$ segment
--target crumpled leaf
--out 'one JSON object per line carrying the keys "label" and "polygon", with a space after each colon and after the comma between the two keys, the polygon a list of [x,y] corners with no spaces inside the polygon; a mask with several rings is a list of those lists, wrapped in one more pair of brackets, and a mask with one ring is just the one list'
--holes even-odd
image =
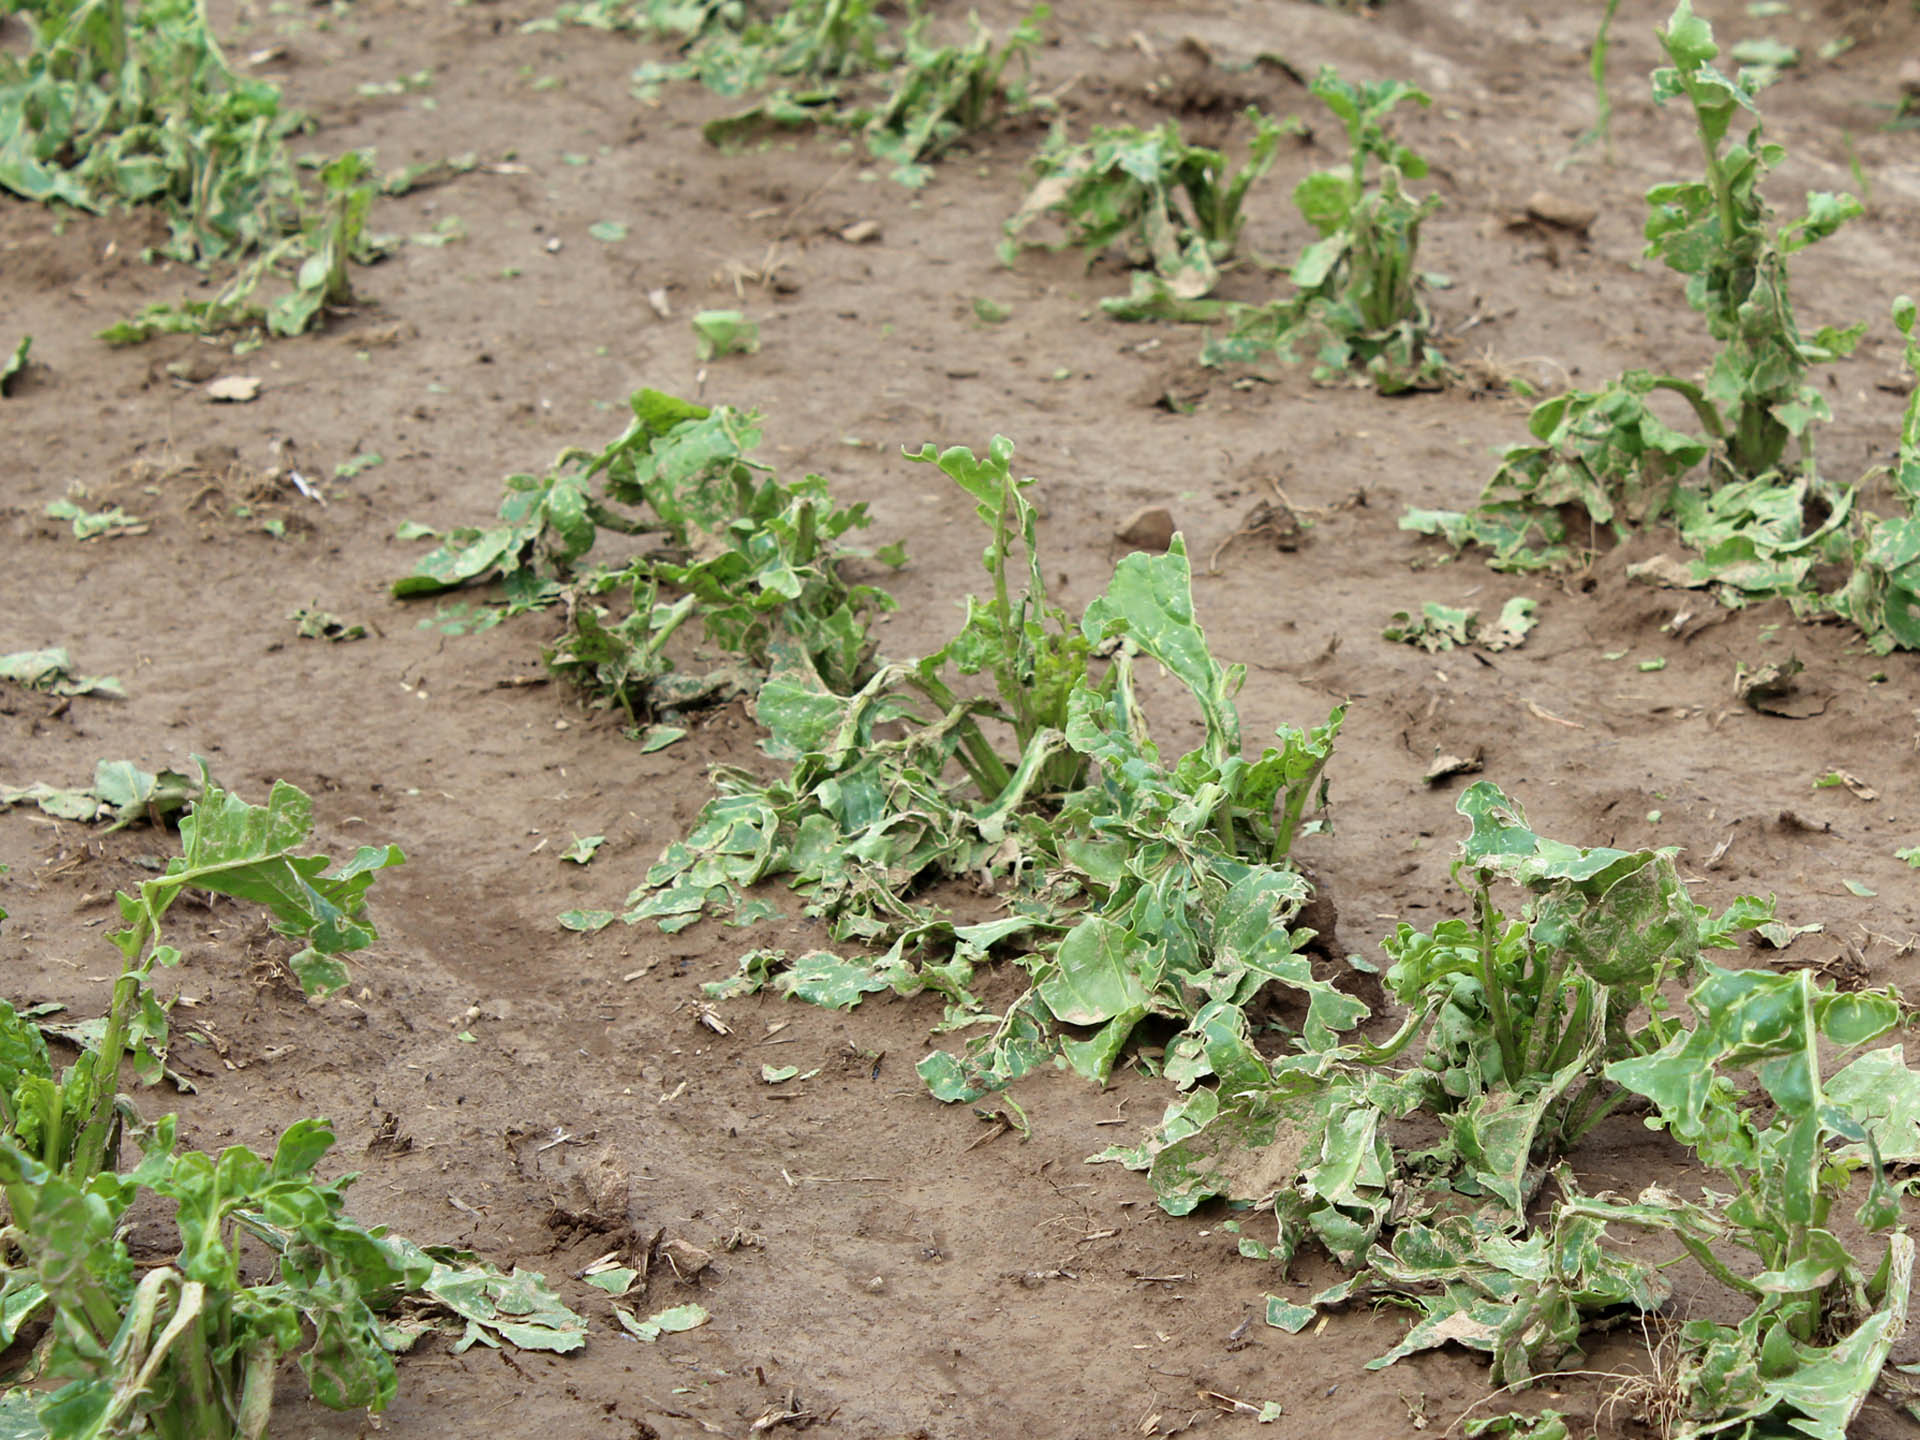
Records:
{"label": "crumpled leaf", "polygon": [[109,676],[83,676],[76,673],[68,652],[62,647],[43,650],[17,652],[0,656],[0,681],[8,681],[57,696],[101,695],[116,698],[127,698],[119,679]]}
{"label": "crumpled leaf", "polygon": [[587,1320],[567,1308],[547,1285],[541,1273],[517,1269],[507,1274],[467,1251],[445,1246],[428,1246],[422,1251],[432,1262],[432,1270],[409,1307],[416,1323],[420,1320],[459,1327],[462,1333],[452,1348],[457,1354],[477,1343],[498,1349],[505,1342],[517,1349],[569,1353],[586,1344]]}
{"label": "crumpled leaf", "polygon": [[620,1306],[614,1306],[616,1316],[624,1329],[638,1339],[650,1343],[658,1339],[662,1334],[683,1333],[707,1324],[712,1316],[698,1303],[688,1303],[659,1311],[643,1319],[636,1319],[632,1312]]}
{"label": "crumpled leaf", "polygon": [[168,769],[153,775],[126,761],[100,761],[96,767],[94,782],[91,787],[62,789],[38,782],[22,787],[0,786],[0,808],[29,802],[53,817],[87,823],[110,820],[109,831],[121,829],[143,818],[157,822],[177,812],[200,797],[201,785],[185,775]]}

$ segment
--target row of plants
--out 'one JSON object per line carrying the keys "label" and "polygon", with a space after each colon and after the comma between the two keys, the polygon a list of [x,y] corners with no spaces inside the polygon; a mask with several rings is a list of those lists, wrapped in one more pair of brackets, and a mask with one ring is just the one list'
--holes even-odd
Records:
{"label": "row of plants", "polygon": [[[156,877],[114,897],[122,927],[109,937],[122,959],[105,1016],[61,1025],[0,999],[0,1189],[7,1215],[0,1232],[0,1352],[34,1340],[0,1392],[0,1422],[7,1434],[62,1439],[147,1434],[193,1440],[265,1435],[281,1361],[296,1355],[313,1398],[333,1408],[383,1409],[396,1392],[395,1354],[431,1325],[450,1324],[467,1339],[565,1352],[584,1344],[585,1322],[567,1310],[533,1272],[506,1275],[467,1252],[416,1244],[355,1220],[345,1210],[352,1174],[325,1181],[315,1172],[336,1138],[326,1120],[302,1119],[284,1129],[270,1157],[233,1145],[215,1154],[180,1148],[174,1115],[145,1120],[121,1080],[126,1067],[147,1087],[166,1079],[171,1007],[154,984],[157,972],[181,965],[184,953],[167,939],[167,913],[184,895],[222,896],[266,909],[277,932],[299,946],[287,964],[307,995],[322,998],[348,983],[347,957],[378,938],[364,911],[377,874],[405,860],[397,846],[364,846],[342,864],[304,850],[313,823],[310,799],[295,787],[277,782],[263,808],[216,786],[202,763],[195,800],[179,823],[182,850]],[[129,1215],[170,1219],[178,1251],[165,1261],[134,1256],[125,1240]],[[74,1062],[56,1070],[43,1026],[80,1048]]]}
{"label": "row of plants", "polygon": [[934,43],[928,38],[929,16],[913,7],[898,35],[873,0],[798,0],[767,16],[735,0],[569,0],[550,17],[523,25],[526,31],[552,31],[568,24],[635,33],[673,42],[677,59],[640,65],[633,76],[634,93],[649,99],[667,81],[695,81],[724,96],[761,95],[750,108],[708,123],[703,133],[712,144],[731,144],[766,130],[824,127],[859,137],[874,158],[890,165],[893,180],[916,189],[931,179],[931,164],[962,138],[1049,102],[1031,93],[1026,72],[1050,10],[1036,4],[1001,42],[973,15],[965,43]]}
{"label": "row of plants", "polygon": [[[1538,836],[1515,801],[1485,782],[1461,796],[1471,828],[1456,869],[1468,915],[1389,938],[1384,985],[1404,1013],[1389,1034],[1352,990],[1367,961],[1315,959],[1301,913],[1313,893],[1293,845],[1323,823],[1324,775],[1345,709],[1247,759],[1234,695],[1244,672],[1214,658],[1195,614],[1185,547],[1127,556],[1076,623],[1047,597],[1034,510],[1003,438],[985,452],[922,450],[972,501],[985,533],[984,580],[948,644],[914,660],[874,657],[862,609],[841,609],[863,556],[819,553],[809,585],[771,589],[732,555],[790,553],[795,527],[741,516],[699,587],[673,554],[576,570],[593,538],[522,509],[528,477],[508,482],[519,531],[464,533],[395,586],[407,594],[461,580],[503,575],[523,608],[551,606],[567,628],[547,657],[599,702],[635,712],[689,704],[655,648],[643,706],[631,663],[594,671],[573,663],[583,605],[612,573],[636,597],[626,616],[701,616],[710,642],[746,662],[768,767],[717,766],[714,798],[616,911],[569,912],[570,927],[649,922],[671,932],[711,915],[743,927],[778,913],[764,882],[776,879],[827,925],[837,950],[750,949],[709,994],[722,999],[769,988],[810,1003],[850,1010],[871,993],[939,996],[943,1037],[918,1068],[936,1099],[996,1102],[1024,1124],[1007,1085],[1052,1064],[1102,1083],[1123,1056],[1180,1092],[1149,1136],[1094,1157],[1143,1169],[1168,1212],[1224,1201],[1244,1254],[1279,1268],[1316,1243],[1351,1273],[1304,1304],[1273,1296],[1268,1320],[1296,1330],[1330,1307],[1382,1301],[1410,1307],[1416,1324],[1380,1364],[1452,1340],[1490,1353],[1496,1385],[1522,1385],[1570,1362],[1584,1332],[1663,1310],[1671,1265],[1620,1239],[1651,1230],[1750,1308],[1737,1324],[1683,1323],[1672,1380],[1681,1434],[1792,1424],[1800,1434],[1840,1437],[1881,1374],[1904,1323],[1913,1256],[1889,1164],[1920,1158],[1920,1081],[1892,1036],[1906,1012],[1894,991],[1842,992],[1808,973],[1728,970],[1705,958],[1771,919],[1773,903],[1745,896],[1718,916],[1693,903],[1670,850],[1583,848]],[[750,459],[751,419],[642,392],[621,441],[571,462],[576,492],[559,510],[685,543],[688,503],[781,490]],[[1712,1179],[1700,1202],[1653,1187],[1632,1199],[1585,1193],[1568,1158],[1595,1128],[1626,1112],[1669,1134]],[[1154,745],[1133,678],[1143,658],[1177,679],[1205,723],[1202,743],[1175,759]],[[1000,958],[1027,982],[1011,1004],[989,1007],[976,993],[979,967]],[[847,626],[821,646],[822,606]],[[621,634],[624,622],[595,618],[587,634]],[[1165,1047],[1130,1044],[1148,1020]]]}
{"label": "row of plants", "polygon": [[[1778,225],[1761,187],[1785,152],[1761,135],[1756,98],[1768,71],[1720,72],[1710,27],[1683,2],[1660,33],[1670,64],[1653,75],[1656,101],[1686,100],[1702,146],[1703,178],[1657,185],[1648,194],[1647,251],[1687,278],[1687,297],[1721,347],[1704,380],[1635,369],[1595,391],[1568,391],[1535,407],[1531,441],[1511,447],[1473,510],[1410,509],[1405,527],[1483,550],[1499,570],[1571,567],[1598,537],[1668,523],[1690,556],[1642,566],[1641,579],[1707,590],[1728,604],[1782,596],[1801,613],[1851,620],[1876,650],[1920,646],[1920,530],[1914,523],[1917,422],[1910,408],[1898,463],[1848,486],[1820,476],[1813,462],[1812,427],[1832,417],[1811,371],[1852,351],[1866,325],[1801,332],[1789,298],[1788,261],[1862,211],[1851,195],[1814,192],[1799,220]],[[1247,156],[1236,168],[1224,152],[1189,144],[1171,120],[1154,129],[1096,126],[1089,141],[1072,142],[1062,121],[1033,160],[1034,188],[1005,228],[1001,257],[1011,265],[1047,216],[1089,260],[1118,253],[1132,268],[1129,292],[1100,302],[1115,318],[1224,325],[1202,350],[1203,363],[1219,366],[1314,358],[1314,379],[1331,384],[1356,375],[1385,394],[1439,388],[1452,378],[1423,292],[1446,281],[1418,269],[1419,230],[1439,199],[1410,192],[1427,165],[1390,132],[1394,108],[1430,99],[1404,82],[1351,83],[1327,68],[1310,85],[1347,135],[1347,163],[1309,174],[1294,187],[1295,207],[1319,236],[1286,271],[1291,293],[1258,305],[1213,298],[1225,268],[1266,262],[1242,253],[1246,194],[1274,163],[1282,137],[1306,127],[1249,110]],[[625,7],[621,23],[644,32],[684,34],[693,55],[795,54],[793,36],[836,33],[818,4],[797,4],[759,29],[728,8],[667,6]],[[880,22],[856,7],[832,12],[867,41],[807,50],[803,73],[817,76],[881,63]],[[735,138],[761,123],[812,123],[839,101],[827,90],[800,103],[788,91],[709,127],[710,139]],[[763,71],[710,62],[681,67],[721,89],[764,82]],[[1898,511],[1887,519],[1866,511],[1857,497],[1885,479]],[[1913,306],[1903,296],[1892,313],[1912,352]],[[1596,43],[1596,83],[1604,95],[1605,24]],[[608,12],[569,14],[582,23],[612,24]],[[1699,428],[1679,428],[1663,394]],[[1752,118],[1744,139],[1734,129],[1742,113]]]}

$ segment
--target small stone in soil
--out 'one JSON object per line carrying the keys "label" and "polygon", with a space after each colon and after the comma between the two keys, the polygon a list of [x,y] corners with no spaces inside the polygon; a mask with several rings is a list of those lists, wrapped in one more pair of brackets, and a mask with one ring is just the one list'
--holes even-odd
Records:
{"label": "small stone in soil", "polygon": [[1170,510],[1163,506],[1147,506],[1135,511],[1116,532],[1116,538],[1119,542],[1143,551],[1161,553],[1167,550],[1177,529]]}
{"label": "small stone in soil", "polygon": [[1598,216],[1597,208],[1589,204],[1540,189],[1530,196],[1526,204],[1526,214],[1533,220],[1575,233],[1585,234]]}

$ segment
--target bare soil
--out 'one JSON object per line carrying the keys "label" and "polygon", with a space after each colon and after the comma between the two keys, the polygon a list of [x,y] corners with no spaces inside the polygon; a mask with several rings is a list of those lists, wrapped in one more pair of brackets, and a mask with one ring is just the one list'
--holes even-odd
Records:
{"label": "bare soil", "polygon": [[[375,888],[380,939],[341,998],[305,1003],[261,919],[225,901],[187,914],[174,1061],[198,1090],[141,1096],[148,1110],[178,1107],[188,1143],[266,1145],[294,1117],[331,1116],[362,1217],[543,1272],[595,1322],[590,1345],[566,1359],[427,1344],[403,1363],[399,1400],[377,1421],[312,1406],[289,1369],[276,1435],[746,1436],[764,1416],[846,1437],[1104,1436],[1252,1428],[1218,1397],[1286,1405],[1277,1434],[1439,1435],[1486,1396],[1483,1364],[1452,1350],[1365,1371],[1405,1324],[1392,1313],[1348,1313],[1296,1339],[1259,1323],[1266,1291],[1299,1297],[1329,1276],[1311,1260],[1285,1281],[1237,1254],[1217,1212],[1166,1218],[1140,1176],[1081,1160],[1155,1120],[1169,1092],[1130,1068],[1103,1092],[1052,1071],[1017,1086],[1033,1138],[928,1098],[913,1073],[938,1007],[875,997],[848,1015],[755,999],[701,1021],[701,993],[749,944],[818,945],[809,922],[565,933],[561,909],[612,907],[701,807],[710,762],[756,763],[751,719],[736,705],[649,756],[541,671],[547,617],[454,636],[387,592],[421,550],[391,537],[406,518],[448,527],[492,516],[503,476],[618,433],[626,394],[642,384],[763,411],[770,463],[824,474],[912,553],[882,645],[909,656],[948,633],[982,544],[962,496],[899,450],[1012,436],[1044,499],[1046,572],[1075,610],[1105,586],[1119,524],[1141,504],[1169,505],[1197,557],[1196,600],[1217,654],[1249,666],[1241,705],[1250,738],[1353,704],[1330,774],[1335,829],[1301,847],[1336,904],[1343,949],[1369,955],[1394,924],[1454,914],[1455,782],[1422,782],[1435,752],[1474,755],[1546,833],[1595,845],[1677,844],[1702,903],[1776,890],[1784,919],[1827,926],[1771,962],[1817,963],[1850,982],[1920,987],[1920,896],[1894,849],[1920,840],[1916,657],[1873,657],[1850,632],[1627,581],[1644,539],[1567,578],[1512,580],[1399,530],[1404,505],[1465,506],[1526,416],[1501,376],[1552,385],[1642,365],[1687,372],[1712,353],[1672,274],[1638,260],[1646,186],[1698,171],[1691,128],[1647,99],[1661,5],[1625,0],[1613,57],[1616,163],[1554,168],[1592,116],[1585,50],[1600,7],[1531,0],[1393,0],[1372,17],[1287,3],[1057,3],[1037,73],[1076,126],[1177,115],[1196,138],[1240,145],[1247,103],[1316,123],[1254,194],[1249,243],[1284,258],[1307,239],[1287,192],[1339,148],[1295,74],[1413,79],[1435,98],[1402,125],[1444,199],[1421,259],[1454,281],[1433,299],[1463,383],[1406,399],[1199,371],[1198,331],[1114,324],[1094,302],[1125,287],[1118,267],[1035,253],[1007,270],[993,253],[1041,130],[1019,125],[972,145],[915,195],[823,137],[715,153],[698,126],[730,105],[688,86],[636,103],[627,76],[654,48],[588,31],[521,35],[538,0],[221,9],[233,54],[284,44],[262,67],[320,121],[314,150],[375,146],[385,167],[472,150],[499,167],[378,206],[376,228],[417,233],[458,215],[469,236],[355,274],[366,303],[312,337],[241,357],[184,338],[113,352],[90,337],[143,302],[192,290],[192,273],[140,263],[151,218],[85,219],[0,199],[0,343],[33,333],[35,369],[0,409],[0,651],[66,644],[83,670],[123,677],[126,702],[0,693],[0,781],[83,783],[102,757],[184,768],[195,753],[251,799],[282,777],[314,794],[327,847],[396,840],[410,859]],[[1772,33],[1810,56],[1766,96],[1770,133],[1791,150],[1775,196],[1848,186],[1849,138],[1872,185],[1872,211],[1795,268],[1802,323],[1871,319],[1859,355],[1832,368],[1822,465],[1850,477],[1889,455],[1901,406],[1888,301],[1917,278],[1920,136],[1879,131],[1920,28],[1902,3],[1759,20],[1720,0],[1702,7],[1726,41]],[[0,816],[6,994],[98,1014],[108,999],[107,900],[176,842],[143,826],[106,836],[19,809]],[[657,1265],[641,1311],[698,1297],[714,1322],[645,1347],[573,1273],[607,1250],[635,1259],[660,1235],[714,1251],[712,1266],[684,1281]],[[1390,614],[1430,599],[1494,611],[1511,594],[1537,597],[1541,625],[1518,651],[1431,656],[1380,638]],[[1615,1337],[1542,1399],[1604,1434],[1642,1434],[1625,1378],[1649,1367],[1638,1341]],[[1629,1192],[1672,1171],[1671,1151],[1624,1119],[1575,1157],[1591,1184]],[[75,484],[151,519],[146,535],[79,544],[42,507]],[[1805,719],[1755,713],[1732,696],[1736,662],[1804,661]],[[761,323],[761,353],[698,364],[686,314],[724,303]],[[1586,236],[1509,223],[1540,187],[1598,207]],[[358,644],[296,640],[288,612],[313,603],[373,628]],[[1240,529],[1262,500],[1311,522],[1290,549]],[[252,404],[210,405],[200,382],[233,373],[264,380]],[[1855,1433],[1909,1434],[1911,1424],[1876,1400]],[[357,88],[426,69],[429,91],[366,97]],[[1837,767],[1879,791],[1874,801],[1813,782]],[[1198,731],[1162,687],[1166,743]],[[557,858],[585,834],[609,837],[590,867]],[[1678,1295],[1675,1316],[1713,1312],[1706,1287]],[[1248,266],[1227,287],[1250,299],[1273,283]],[[385,463],[336,481],[334,465],[373,450]],[[771,1088],[763,1062],[819,1073]],[[324,484],[325,505],[302,498],[287,469]],[[980,322],[975,296],[1010,307],[1006,324]],[[1830,62],[1810,57],[1841,32],[1858,42]]]}

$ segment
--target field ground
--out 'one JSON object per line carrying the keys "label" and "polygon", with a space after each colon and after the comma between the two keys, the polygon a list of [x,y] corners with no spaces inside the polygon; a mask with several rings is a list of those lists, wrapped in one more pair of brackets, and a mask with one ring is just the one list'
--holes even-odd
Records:
{"label": "field ground", "polygon": [[[1675,844],[1702,903],[1777,891],[1783,919],[1826,925],[1786,954],[1851,979],[1920,988],[1920,897],[1894,849],[1920,841],[1920,670],[1769,604],[1738,613],[1624,577],[1655,540],[1607,553],[1577,577],[1515,581],[1399,530],[1404,505],[1465,506],[1526,415],[1497,377],[1592,381],[1631,365],[1691,371],[1712,353],[1672,274],[1638,262],[1646,186],[1698,168],[1690,127],[1646,96],[1659,6],[1625,0],[1613,60],[1616,162],[1554,167],[1592,116],[1585,54],[1598,6],[1394,0],[1372,17],[1283,3],[1057,4],[1036,72],[1076,125],[1177,115],[1195,138],[1236,144],[1239,111],[1315,112],[1288,67],[1419,82],[1435,103],[1402,123],[1444,199],[1421,259],[1454,280],[1433,302],[1463,384],[1407,399],[1200,371],[1197,330],[1115,324],[1093,302],[1125,287],[1118,268],[1035,252],[1004,269],[994,247],[1042,128],[1015,125],[945,163],[917,195],[820,137],[718,154],[698,126],[731,105],[688,86],[638,104],[627,78],[649,47],[584,30],[519,34],[538,3],[357,3],[219,9],[232,53],[283,46],[264,66],[321,125],[314,149],[375,146],[385,167],[472,150],[494,167],[377,207],[376,229],[417,233],[458,215],[468,238],[356,273],[366,304],[314,336],[234,357],[186,338],[109,351],[92,333],[193,276],[139,263],[148,218],[82,219],[0,201],[0,341],[31,332],[38,366],[0,407],[1,651],[65,644],[83,670],[122,677],[126,702],[0,693],[0,780],[80,783],[102,757],[183,768],[195,752],[249,799],[282,777],[314,794],[327,848],[395,840],[410,858],[374,891],[381,939],[342,998],[306,1004],[262,920],[228,901],[191,914],[175,1062],[198,1092],[142,1096],[147,1109],[178,1105],[191,1143],[262,1145],[298,1115],[333,1117],[361,1216],[546,1273],[596,1323],[587,1349],[566,1359],[428,1344],[402,1364],[400,1398],[378,1422],[311,1406],[290,1371],[276,1435],[742,1436],[769,1414],[845,1437],[1166,1434],[1252,1427],[1213,1396],[1285,1403],[1277,1434],[1437,1435],[1486,1395],[1483,1364],[1454,1350],[1365,1371],[1405,1324],[1391,1312],[1347,1314],[1295,1338],[1258,1323],[1271,1271],[1239,1257],[1217,1214],[1167,1218],[1141,1177],[1083,1157],[1146,1129],[1170,1092],[1130,1069],[1103,1092],[1051,1070],[1018,1085],[1032,1140],[928,1099],[914,1074],[938,1006],[876,998],[845,1015],[764,998],[721,1005],[722,1035],[700,1023],[700,983],[725,977],[748,944],[822,944],[787,896],[765,939],[726,929],[562,931],[559,910],[613,907],[704,803],[710,762],[756,763],[752,722],[738,705],[704,716],[684,743],[646,756],[541,669],[551,617],[454,635],[387,591],[420,552],[395,526],[480,523],[508,475],[619,433],[625,395],[642,384],[762,412],[767,461],[872,505],[874,541],[908,545],[882,647],[914,655],[948,634],[982,544],[964,497],[899,450],[1011,437],[1043,500],[1047,576],[1074,611],[1103,588],[1130,511],[1169,505],[1196,555],[1196,600],[1215,652],[1250,669],[1240,701],[1249,737],[1353,705],[1331,769],[1334,830],[1301,846],[1338,909],[1340,947],[1369,955],[1396,921],[1452,914],[1457,784],[1421,780],[1435,753],[1474,754],[1546,834],[1591,845]],[[1712,3],[1724,40],[1766,33],[1813,49],[1844,30],[1859,42],[1767,92],[1770,132],[1790,148],[1775,198],[1847,185],[1851,137],[1873,207],[1794,272],[1802,322],[1873,321],[1857,356],[1832,367],[1822,467],[1848,478],[1888,458],[1902,405],[1888,301],[1920,278],[1920,135],[1879,130],[1920,26],[1903,4],[1759,19]],[[108,897],[171,843],[144,826],[105,836],[20,809],[0,816],[7,994],[100,1012],[109,984]],[[611,1326],[606,1297],[571,1276],[605,1251],[639,1254],[660,1233],[716,1252],[689,1286],[656,1272],[645,1306],[700,1296],[713,1323],[644,1347]],[[1392,612],[1435,600],[1494,611],[1514,593],[1538,598],[1540,626],[1517,651],[1430,656],[1379,637]],[[1617,1335],[1550,1401],[1605,1434],[1644,1434],[1618,1390],[1646,1354]],[[1287,191],[1337,152],[1323,132],[1253,191],[1250,245],[1286,257],[1307,239]],[[1668,1152],[1623,1116],[1575,1156],[1590,1185],[1629,1192],[1668,1175]],[[152,520],[148,534],[79,544],[41,510],[75,483]],[[1732,696],[1736,662],[1803,661],[1804,719],[1755,713]],[[687,314],[726,303],[761,323],[760,354],[698,363]],[[1541,187],[1598,207],[1587,237],[1510,223]],[[315,603],[373,630],[352,645],[295,639],[288,612]],[[1308,525],[1291,549],[1236,530],[1276,489]],[[308,501],[290,484],[367,451],[385,460]],[[1198,732],[1165,681],[1147,683],[1165,745]],[[237,372],[265,382],[252,404],[210,405],[199,382]],[[367,98],[357,88],[426,69],[429,90]],[[1907,1434],[1910,1423],[1875,1400],[1856,1433]],[[1838,768],[1878,790],[1874,802],[1812,781]],[[609,837],[589,867],[557,858],[584,834]],[[1282,1293],[1301,1297],[1329,1272],[1309,1260]],[[772,1088],[763,1062],[819,1073]],[[1227,292],[1254,299],[1268,282],[1243,269]],[[976,296],[1012,311],[1003,325],[976,318]]]}

